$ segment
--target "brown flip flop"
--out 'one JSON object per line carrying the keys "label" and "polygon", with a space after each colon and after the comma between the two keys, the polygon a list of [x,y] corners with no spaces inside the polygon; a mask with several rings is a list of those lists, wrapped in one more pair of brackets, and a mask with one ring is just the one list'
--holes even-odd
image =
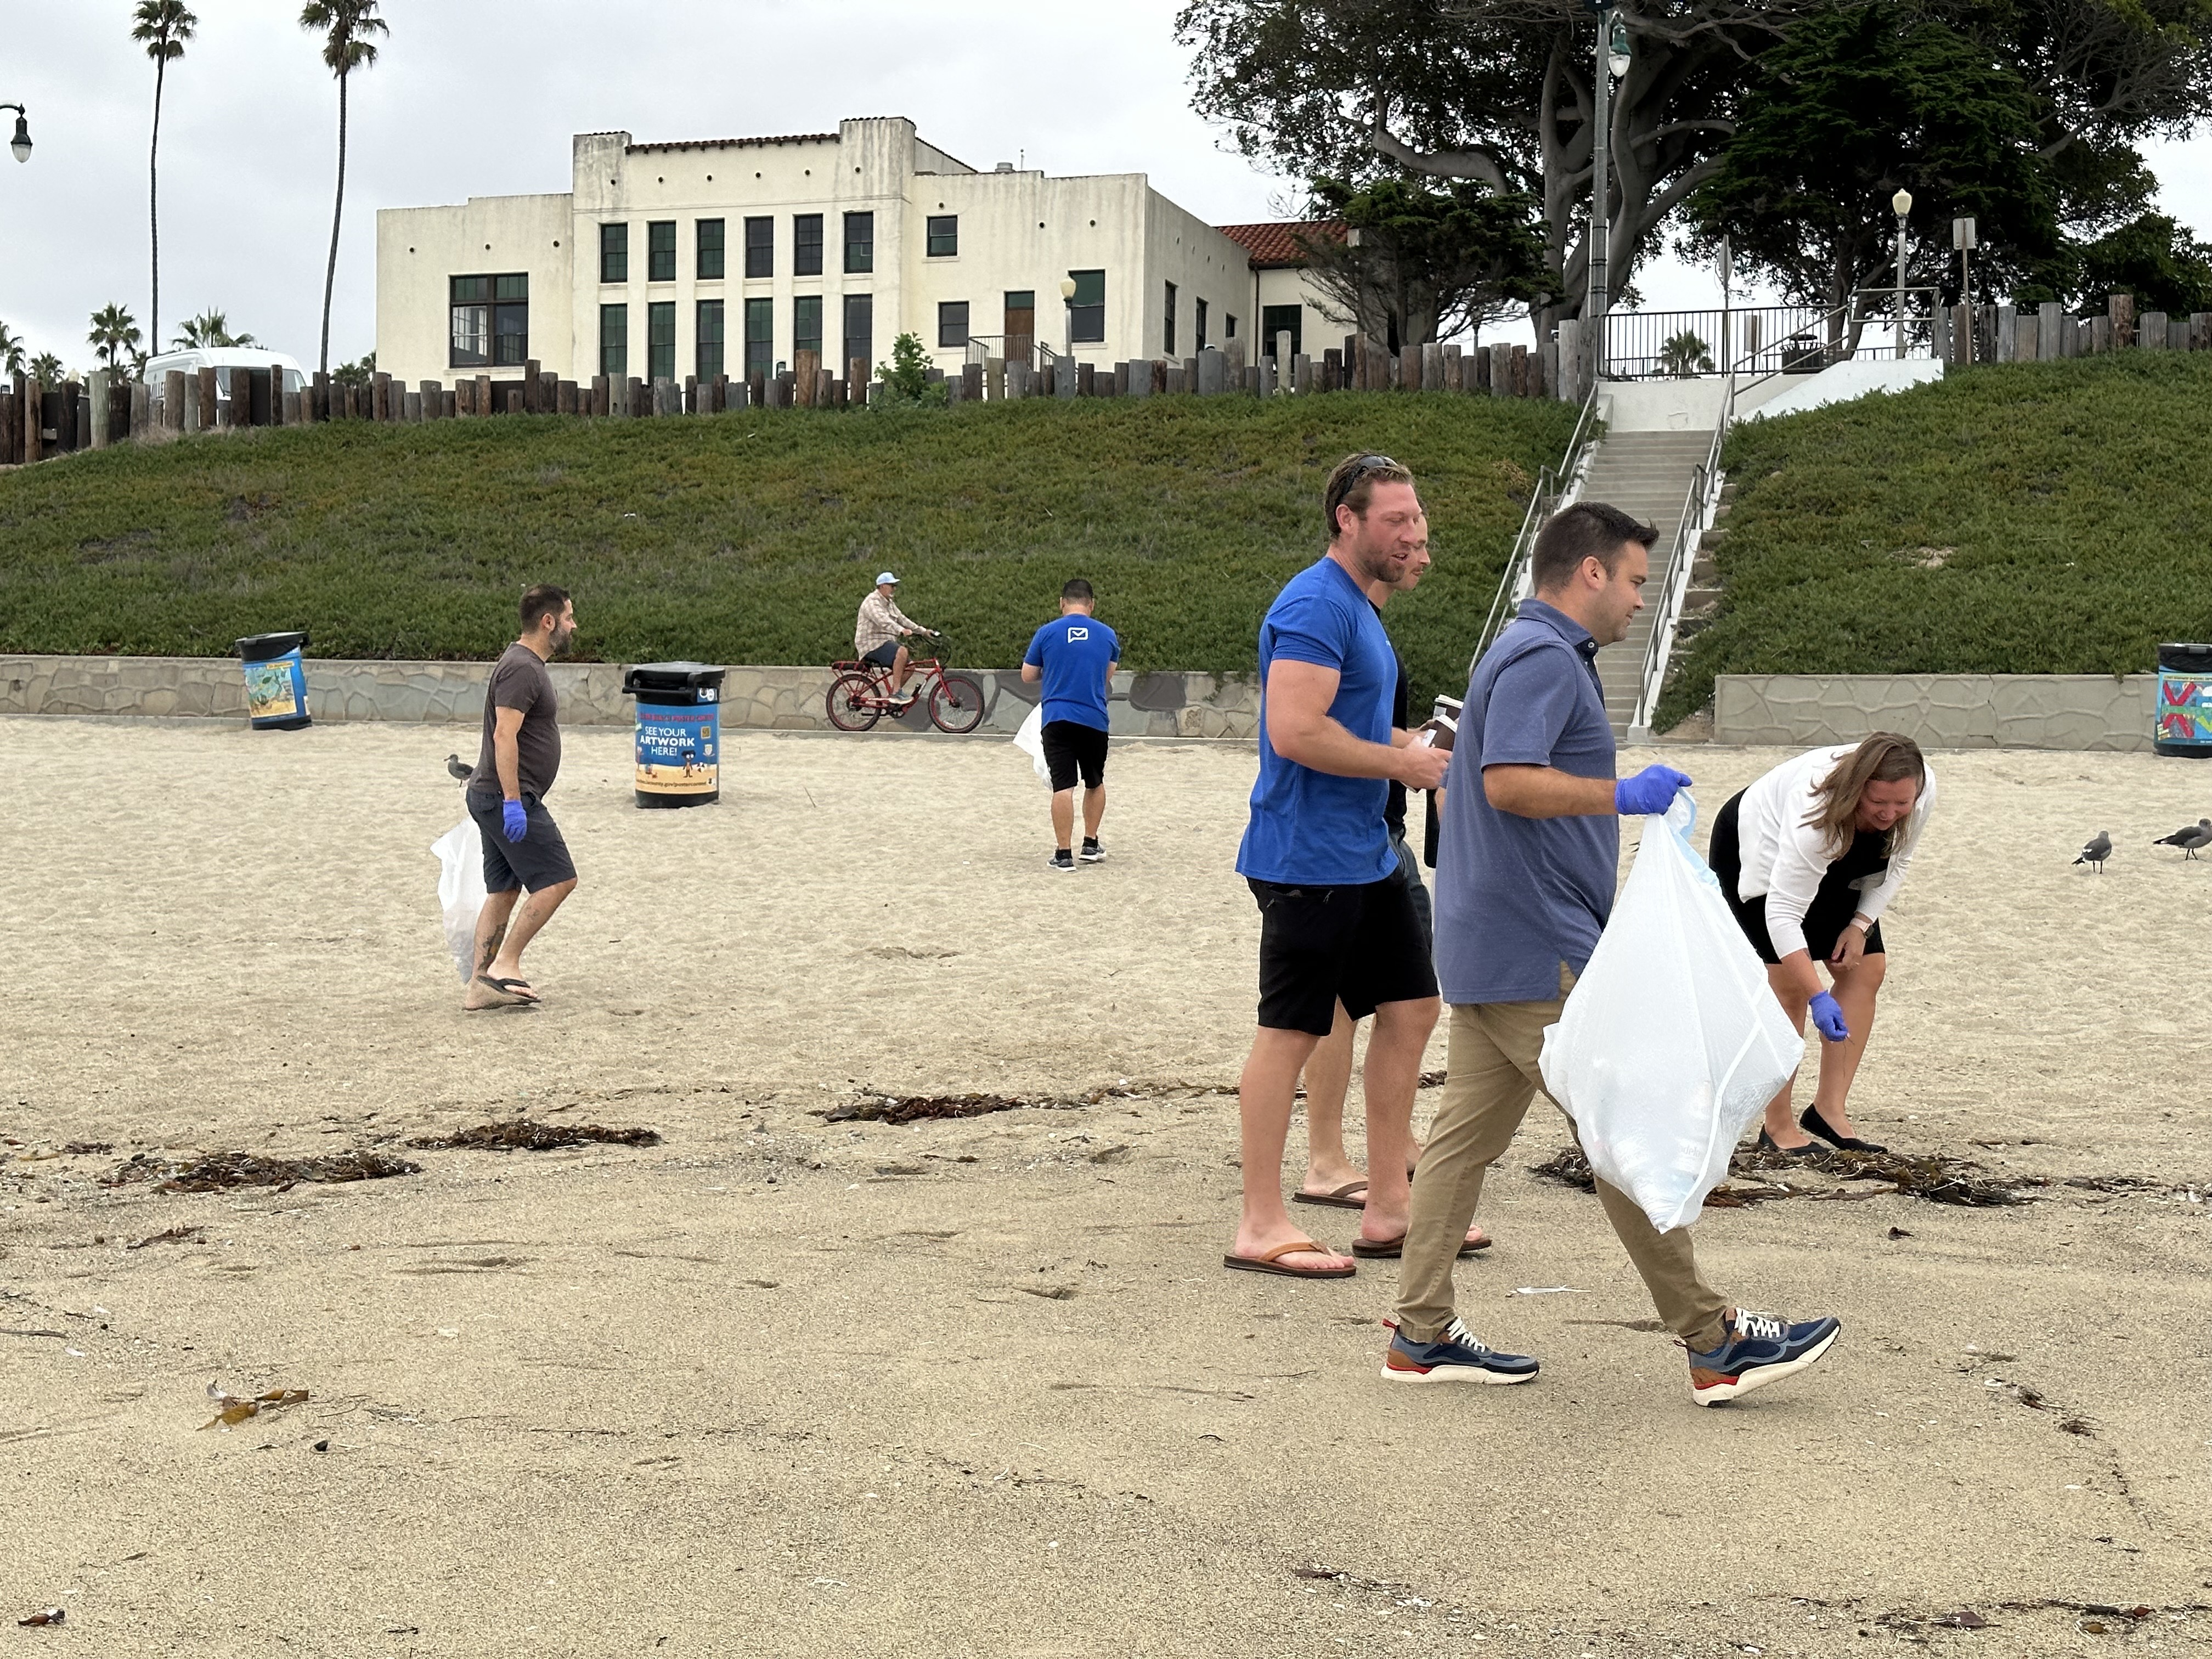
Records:
{"label": "brown flip flop", "polygon": [[1365,1178],[1358,1178],[1327,1193],[1316,1194],[1299,1191],[1291,1194],[1291,1201],[1303,1204],[1358,1211],[1365,1209],[1364,1197],[1355,1199],[1349,1195],[1356,1192],[1364,1193],[1369,1183]]}
{"label": "brown flip flop", "polygon": [[1335,1279],[1353,1277],[1357,1267],[1349,1265],[1340,1268],[1306,1270],[1281,1265],[1279,1258],[1291,1253],[1310,1252],[1326,1255],[1336,1254],[1327,1247],[1310,1240],[1297,1240],[1276,1247],[1257,1257],[1224,1255],[1224,1267],[1304,1279]]}
{"label": "brown flip flop", "polygon": [[[1401,1259],[1405,1234],[1395,1239],[1377,1242],[1356,1239],[1352,1252],[1354,1256],[1363,1259]],[[1489,1249],[1493,1241],[1486,1235],[1480,1242],[1463,1243],[1457,1255],[1459,1260],[1469,1259],[1480,1251]]]}

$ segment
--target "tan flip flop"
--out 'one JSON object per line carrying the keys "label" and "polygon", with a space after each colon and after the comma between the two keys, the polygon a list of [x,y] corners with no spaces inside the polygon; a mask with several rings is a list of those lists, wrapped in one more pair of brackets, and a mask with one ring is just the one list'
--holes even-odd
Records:
{"label": "tan flip flop", "polygon": [[1335,1268],[1306,1270],[1281,1265],[1279,1258],[1289,1254],[1309,1252],[1327,1255],[1337,1254],[1321,1243],[1302,1239],[1282,1244],[1256,1257],[1224,1255],[1224,1267],[1304,1279],[1333,1279],[1353,1277],[1357,1271],[1355,1264]]}
{"label": "tan flip flop", "polygon": [[1317,1194],[1298,1191],[1291,1195],[1292,1201],[1303,1204],[1358,1211],[1365,1208],[1364,1197],[1354,1198],[1350,1195],[1355,1193],[1364,1194],[1370,1183],[1363,1176],[1326,1193]]}

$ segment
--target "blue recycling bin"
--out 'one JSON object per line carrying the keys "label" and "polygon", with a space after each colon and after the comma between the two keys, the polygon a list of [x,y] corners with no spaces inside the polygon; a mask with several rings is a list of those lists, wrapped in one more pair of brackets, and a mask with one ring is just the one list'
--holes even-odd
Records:
{"label": "blue recycling bin", "polygon": [[243,664],[250,725],[256,729],[283,730],[304,728],[311,724],[302,653],[309,635],[303,630],[266,634],[237,640],[234,645]]}
{"label": "blue recycling bin", "polygon": [[2212,643],[2161,643],[2158,648],[2158,681],[2154,714],[2154,750],[2160,755],[2212,759]]}
{"label": "blue recycling bin", "polygon": [[720,690],[727,669],[692,662],[667,662],[632,665],[624,674],[623,693],[636,699],[635,800],[641,808],[680,807],[712,803],[719,799]]}

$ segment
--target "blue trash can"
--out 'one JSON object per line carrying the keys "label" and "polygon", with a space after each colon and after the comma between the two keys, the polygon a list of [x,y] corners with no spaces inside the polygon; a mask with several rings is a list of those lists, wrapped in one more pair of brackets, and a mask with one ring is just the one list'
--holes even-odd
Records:
{"label": "blue trash can", "polygon": [[640,808],[678,807],[712,803],[719,799],[720,690],[726,669],[689,661],[635,665],[625,672],[623,691],[636,699],[635,799]]}
{"label": "blue trash can", "polygon": [[243,664],[250,722],[254,729],[300,729],[310,725],[302,651],[310,636],[303,630],[268,634],[236,640],[235,647]]}
{"label": "blue trash can", "polygon": [[2154,752],[2160,755],[2212,759],[2212,643],[2162,643],[2158,648],[2159,673],[2154,720]]}

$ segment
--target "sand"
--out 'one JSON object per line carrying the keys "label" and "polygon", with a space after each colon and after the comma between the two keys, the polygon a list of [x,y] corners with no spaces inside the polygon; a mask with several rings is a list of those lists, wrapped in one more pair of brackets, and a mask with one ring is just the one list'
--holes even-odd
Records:
{"label": "sand", "polygon": [[[1049,873],[1042,789],[1004,742],[732,734],[715,807],[637,811],[624,733],[573,732],[555,807],[582,884],[529,957],[544,1009],[465,1016],[439,927],[429,842],[461,817],[447,729],[351,726],[258,735],[217,723],[0,720],[0,1006],[6,1011],[0,1163],[0,1577],[9,1618],[59,1604],[69,1622],[31,1638],[104,1655],[167,1654],[1830,1654],[1922,1643],[1987,1656],[2203,1644],[2212,1626],[2204,1487],[2207,1273],[2201,971],[2212,868],[2146,843],[2207,810],[2212,769],[2142,756],[1940,756],[1943,801],[1890,921],[1891,980],[1854,1107],[1868,1133],[2019,1175],[2144,1176],[2134,1196],[2053,1184],[2030,1206],[1970,1211],[1895,1197],[1709,1212],[1698,1233],[1711,1278],[1747,1305],[1840,1314],[1844,1340],[1814,1371],[1723,1412],[1701,1412],[1592,1200],[1528,1174],[1564,1137],[1540,1106],[1485,1200],[1497,1249],[1460,1272],[1462,1311],[1495,1345],[1542,1355],[1544,1378],[1517,1390],[1396,1389],[1376,1376],[1395,1275],[1301,1286],[1221,1272],[1237,1178],[1232,1082],[1249,1035],[1255,921],[1231,866],[1253,758],[1236,745],[1123,744],[1113,760],[1105,865]],[[97,1182],[132,1154],[398,1152],[423,1172],[392,1180],[185,1196]],[[661,1130],[663,1145],[509,1154],[405,1150],[405,1138],[520,1114]],[[1105,1099],[914,1127],[825,1123],[817,1114],[864,1090]],[[1670,747],[1711,811],[1779,752]],[[209,1387],[304,1389],[307,1403],[208,1431]],[[2119,844],[2104,878],[2067,862],[2099,828]]]}

